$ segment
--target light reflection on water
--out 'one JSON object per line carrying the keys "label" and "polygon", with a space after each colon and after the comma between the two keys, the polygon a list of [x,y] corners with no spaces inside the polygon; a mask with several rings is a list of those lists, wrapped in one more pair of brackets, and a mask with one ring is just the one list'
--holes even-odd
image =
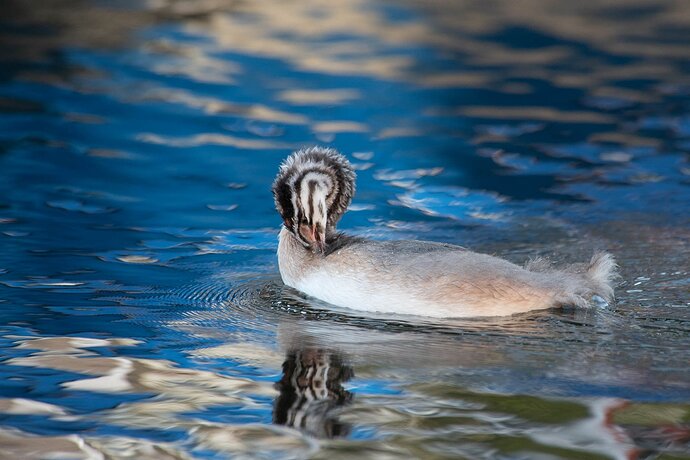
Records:
{"label": "light reflection on water", "polygon": [[[373,456],[388,458],[649,458],[690,455],[689,319],[690,163],[689,10],[683,1],[595,2],[351,2],[155,2],[113,5],[82,0],[38,4],[12,1],[0,21],[0,172],[0,346],[1,350],[0,452],[13,458],[42,458],[60,453],[71,458],[331,458]],[[269,188],[278,163],[295,147],[318,143],[332,145],[350,156],[358,171],[358,194],[342,225],[351,232],[379,239],[420,238],[456,243],[521,262],[538,254],[560,262],[583,260],[596,248],[608,248],[623,268],[616,305],[607,310],[557,311],[488,320],[445,321],[354,313],[308,299],[280,284],[274,255],[278,222]]]}

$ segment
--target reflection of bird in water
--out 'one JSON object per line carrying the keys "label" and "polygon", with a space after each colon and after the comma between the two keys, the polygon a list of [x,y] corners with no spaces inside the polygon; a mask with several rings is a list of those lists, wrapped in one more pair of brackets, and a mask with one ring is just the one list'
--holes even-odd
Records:
{"label": "reflection of bird in water", "polygon": [[346,236],[336,231],[336,225],[348,207],[355,192],[355,174],[348,160],[334,150],[315,147],[295,152],[281,166],[273,187],[276,206],[285,223],[279,237],[278,257],[280,272],[284,283],[305,293],[338,306],[354,309],[442,317],[497,316],[566,305],[587,306],[591,300],[610,301],[613,296],[612,279],[615,275],[615,262],[610,254],[595,253],[588,265],[574,265],[559,269],[550,268],[543,260],[531,261],[523,268],[497,257],[476,253],[455,245],[420,241],[376,241]]}
{"label": "reflection of bird in water", "polygon": [[344,364],[340,356],[322,349],[306,348],[288,352],[283,368],[282,379],[275,384],[280,393],[274,404],[273,422],[277,424],[291,426],[302,430],[315,437],[330,438],[348,435],[349,425],[339,422],[332,410],[350,402],[353,395],[342,387],[342,383],[354,376],[352,368]]}

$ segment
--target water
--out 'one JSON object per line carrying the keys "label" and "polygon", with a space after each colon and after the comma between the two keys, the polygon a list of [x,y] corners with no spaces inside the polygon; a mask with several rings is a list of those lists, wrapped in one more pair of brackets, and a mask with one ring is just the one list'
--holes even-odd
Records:
{"label": "water", "polygon": [[[690,190],[690,11],[684,1],[531,2],[342,1],[278,2],[130,2],[14,0],[4,5],[0,29],[0,357],[0,458],[346,458],[690,458]],[[279,221],[269,189],[279,162],[294,148],[316,144],[332,146],[346,153],[358,168],[358,193],[341,226],[350,232],[379,239],[418,238],[455,243],[520,262],[540,254],[558,263],[586,260],[595,249],[609,249],[622,267],[616,305],[607,309],[563,310],[487,320],[429,321],[419,318],[365,316],[329,308],[281,285],[275,258]]]}

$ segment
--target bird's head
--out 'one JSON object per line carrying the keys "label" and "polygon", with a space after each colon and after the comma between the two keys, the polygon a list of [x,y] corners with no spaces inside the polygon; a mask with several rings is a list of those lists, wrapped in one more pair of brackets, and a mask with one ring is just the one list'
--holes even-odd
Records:
{"label": "bird's head", "polygon": [[355,189],[355,174],[348,160],[333,149],[314,147],[296,151],[281,164],[279,172],[273,184],[273,191],[276,207],[282,218],[285,226],[304,246],[321,253],[325,252],[327,236],[335,231],[335,226],[351,202]]}

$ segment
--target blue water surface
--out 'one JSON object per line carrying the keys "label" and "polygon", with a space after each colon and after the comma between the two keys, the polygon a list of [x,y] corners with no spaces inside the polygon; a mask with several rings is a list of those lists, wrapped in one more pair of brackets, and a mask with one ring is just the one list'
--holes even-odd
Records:
{"label": "blue water surface", "polygon": [[[690,81],[690,18],[684,1],[593,2],[533,1],[462,2],[362,0],[343,2],[129,2],[12,0],[0,19],[0,400],[0,458],[10,458],[352,458],[690,458]],[[598,248],[613,252],[621,267],[616,303],[605,309],[547,311],[516,317],[456,321],[369,315],[339,310],[284,287],[279,278],[275,254],[280,223],[270,188],[280,162],[294,149],[323,144],[341,150],[357,168],[357,194],[341,225],[347,232],[378,239],[414,238],[455,243],[520,263],[539,255],[558,263],[583,262]]]}

